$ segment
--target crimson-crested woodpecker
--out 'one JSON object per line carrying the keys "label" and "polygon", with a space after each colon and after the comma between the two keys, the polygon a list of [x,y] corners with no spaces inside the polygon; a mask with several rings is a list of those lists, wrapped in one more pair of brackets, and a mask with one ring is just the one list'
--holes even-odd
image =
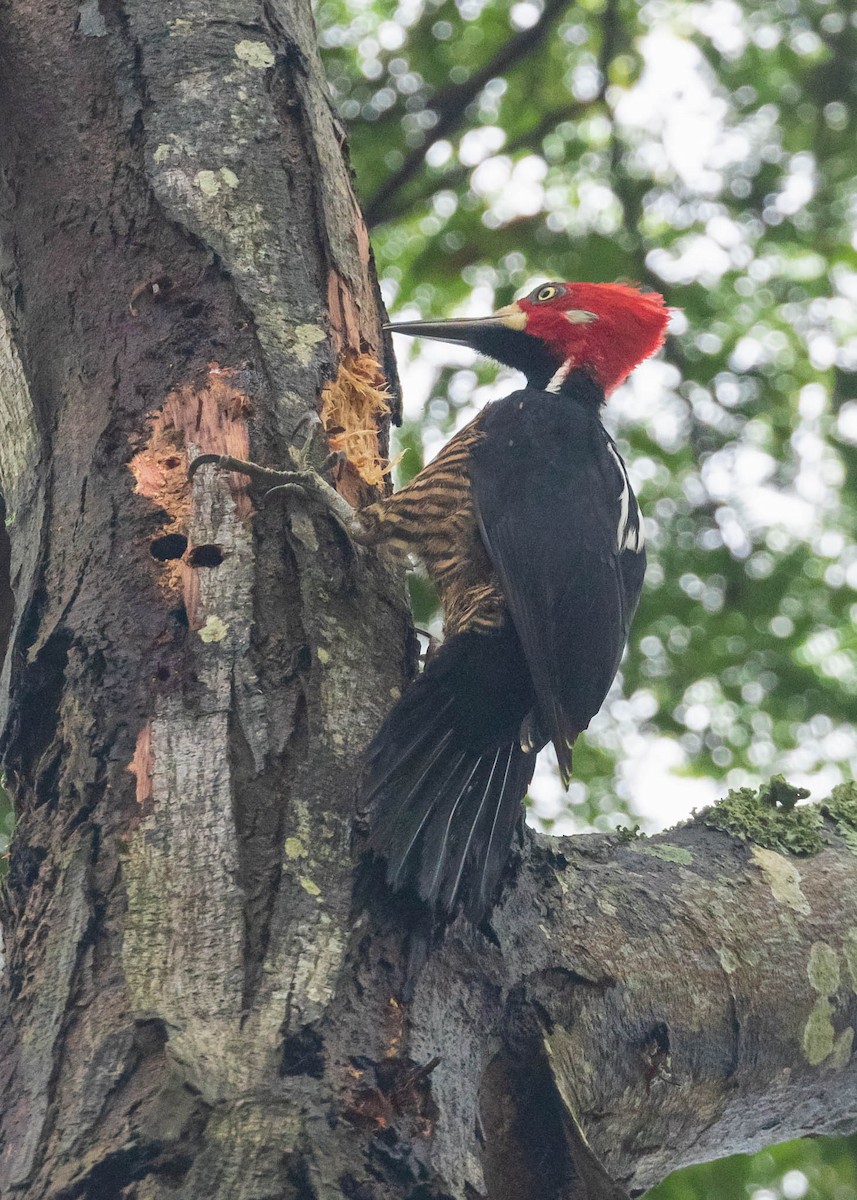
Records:
{"label": "crimson-crested woodpecker", "polygon": [[572,745],[600,708],[617,671],[643,583],[645,556],[642,521],[623,461],[599,417],[607,395],[662,344],[669,315],[661,296],[618,284],[547,283],[490,317],[393,324],[392,331],[467,345],[526,374],[527,386],[484,408],[405,489],[356,513],[359,540],[419,556],[439,590],[445,616],[445,641],[387,718],[368,749],[368,780],[361,805],[369,820],[369,847],[385,861],[388,885],[413,892],[434,911],[451,913],[461,904],[471,921],[480,922],[494,902],[539,749],[552,741],[566,787],[572,770]]}

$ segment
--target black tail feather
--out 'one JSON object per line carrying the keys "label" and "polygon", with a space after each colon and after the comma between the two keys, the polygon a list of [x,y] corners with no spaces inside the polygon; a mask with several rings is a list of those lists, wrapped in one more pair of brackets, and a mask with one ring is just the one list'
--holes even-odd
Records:
{"label": "black tail feather", "polygon": [[455,898],[454,893],[446,905],[441,902],[441,895],[450,891],[448,875],[453,855],[462,835],[472,827],[475,795],[474,777],[478,776],[484,760],[476,753],[465,757],[460,768],[455,772],[450,784],[434,799],[430,819],[426,824],[421,847],[421,868],[418,880],[418,889],[421,896],[432,904],[449,909]]}
{"label": "black tail feather", "polygon": [[417,843],[429,822],[435,815],[435,809],[438,797],[442,797],[465,759],[461,753],[454,759],[451,769],[447,758],[442,757],[452,736],[452,731],[447,731],[436,751],[436,756],[440,761],[440,767],[430,781],[425,771],[420,774],[415,785],[410,790],[405,798],[405,803],[388,826],[388,847],[385,855],[388,861],[388,880],[394,888],[404,883],[405,868],[411,857],[417,850]]}
{"label": "black tail feather", "polygon": [[[368,757],[373,766],[373,777],[371,789],[366,793],[365,802],[371,801],[388,783],[392,782],[402,769],[411,767],[417,756],[426,743],[436,742],[439,734],[449,729],[449,718],[441,729],[441,723],[447,711],[452,705],[452,699],[448,698],[445,703],[440,704],[435,712],[426,714],[428,718],[423,726],[418,729],[412,741],[404,746],[384,746],[379,736],[369,748]],[[383,763],[383,775],[374,769],[376,763]]]}
{"label": "black tail feather", "polygon": [[368,751],[370,774],[362,808],[369,811],[369,847],[387,862],[387,881],[394,889],[409,888],[432,908],[450,915],[461,901],[470,920],[479,922],[494,902],[537,756],[520,748],[518,730],[532,703],[530,683],[513,630],[492,634],[460,634],[446,642],[388,717]]}
{"label": "black tail feather", "polygon": [[[458,844],[450,847],[446,882],[440,896],[441,905],[448,909],[453,905],[461,884],[471,846],[481,844],[477,834],[483,825],[483,814],[490,809],[491,792],[500,759],[511,755],[512,749],[511,743],[508,748],[498,747],[491,761],[486,757],[482,759],[479,771],[473,782],[473,806],[474,814],[465,838],[458,839]],[[499,877],[493,882],[498,883]]]}
{"label": "black tail feather", "polygon": [[[501,804],[494,809],[487,805],[483,813],[484,829],[479,832],[478,838],[484,848],[478,880],[468,904],[468,915],[475,921],[481,920],[481,914],[489,909],[494,900],[497,883],[502,874],[519,815],[511,804]],[[502,784],[503,795],[524,797],[531,781],[535,765],[536,753],[524,753],[516,741],[507,759]]]}

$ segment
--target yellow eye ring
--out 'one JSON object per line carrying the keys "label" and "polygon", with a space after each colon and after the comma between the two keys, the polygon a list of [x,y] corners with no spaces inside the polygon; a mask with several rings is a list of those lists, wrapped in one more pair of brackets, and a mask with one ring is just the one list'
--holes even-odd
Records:
{"label": "yellow eye ring", "polygon": [[565,294],[567,289],[560,284],[554,283],[549,283],[540,286],[531,293],[528,298],[531,303],[545,303]]}

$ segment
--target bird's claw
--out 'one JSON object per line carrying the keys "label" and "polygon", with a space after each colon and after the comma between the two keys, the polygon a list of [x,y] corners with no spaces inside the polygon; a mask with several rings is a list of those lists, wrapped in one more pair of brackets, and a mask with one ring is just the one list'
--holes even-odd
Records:
{"label": "bird's claw", "polygon": [[[252,483],[265,488],[261,503],[266,504],[272,495],[297,496],[304,500],[315,500],[328,510],[350,539],[354,531],[354,513],[347,501],[308,463],[310,437],[300,449],[290,445],[287,451],[293,469],[281,471],[263,467],[255,463],[235,458],[229,455],[201,454],[189,465],[188,475],[191,480],[202,465],[214,465],[217,469],[245,475]],[[342,460],[338,452],[327,457],[323,469]]]}
{"label": "bird's claw", "polygon": [[321,418],[315,410],[309,409],[303,413],[294,426],[290,436],[290,442],[294,444],[298,436],[306,431],[301,450],[305,451],[311,443],[316,432],[322,425]]}
{"label": "bird's claw", "polygon": [[233,472],[247,476],[253,483],[262,485],[269,484],[268,490],[286,481],[291,479],[295,472],[283,472],[264,467],[252,462],[235,458],[229,455],[209,454],[203,454],[196,457],[188,468],[188,478],[192,480],[199,468],[205,465],[213,465],[219,470]]}
{"label": "bird's claw", "polygon": [[329,453],[322,465],[322,473],[331,473],[347,461],[347,456],[343,450],[336,450]]}
{"label": "bird's claw", "polygon": [[261,503],[266,506],[272,496],[296,496],[305,500],[309,497],[314,496],[320,497],[321,491],[319,484],[324,482],[315,472],[305,471],[285,472],[278,472],[281,481],[266,490],[262,495]]}

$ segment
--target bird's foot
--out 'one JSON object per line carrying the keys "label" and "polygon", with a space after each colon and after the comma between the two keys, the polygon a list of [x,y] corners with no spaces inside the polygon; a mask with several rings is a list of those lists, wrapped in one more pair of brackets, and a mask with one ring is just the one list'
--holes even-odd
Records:
{"label": "bird's foot", "polygon": [[[253,485],[263,488],[262,503],[266,503],[273,496],[296,496],[305,502],[314,500],[330,513],[351,539],[355,530],[355,512],[348,503],[309,462],[311,433],[300,448],[290,445],[288,451],[291,469],[276,470],[228,455],[204,454],[197,457],[190,465],[188,473],[190,480],[202,466],[213,465],[218,469],[245,475]],[[341,451],[327,456],[320,469],[326,473],[342,461]]]}

